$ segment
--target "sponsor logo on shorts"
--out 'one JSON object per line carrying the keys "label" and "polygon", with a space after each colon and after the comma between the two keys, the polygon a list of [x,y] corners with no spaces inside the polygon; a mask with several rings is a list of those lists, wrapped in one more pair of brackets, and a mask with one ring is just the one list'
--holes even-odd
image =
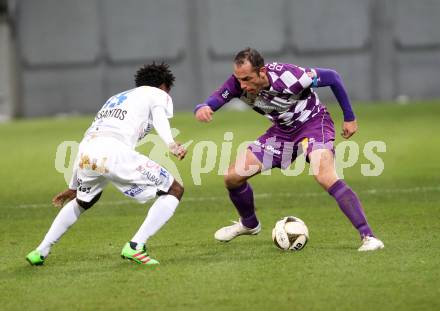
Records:
{"label": "sponsor logo on shorts", "polygon": [[102,174],[108,173],[110,171],[106,168],[105,164],[107,160],[107,156],[100,159],[99,163],[98,164],[98,159],[94,158],[90,159],[90,157],[86,154],[81,153],[80,158],[79,166],[81,169],[88,170],[92,170]]}
{"label": "sponsor logo on shorts", "polygon": [[166,169],[160,168],[160,176],[164,176],[162,177],[167,178],[169,177],[169,173],[165,170]]}
{"label": "sponsor logo on shorts", "polygon": [[150,168],[159,169],[160,167],[161,166],[157,163],[153,161],[147,161],[145,165],[146,168]]}
{"label": "sponsor logo on shorts", "polygon": [[91,189],[91,187],[89,187],[79,186],[77,189],[77,191],[82,192],[88,194],[90,193]]}
{"label": "sponsor logo on shorts", "polygon": [[147,171],[146,174],[144,174],[147,178],[149,180],[155,184],[156,186],[160,184],[161,182],[160,178],[156,176],[150,172]]}
{"label": "sponsor logo on shorts", "polygon": [[139,166],[135,169],[138,171],[143,175],[146,176],[147,179],[152,182],[157,186],[162,183],[161,182],[160,176],[165,176],[163,177],[167,178],[167,172],[162,173],[163,168],[160,168],[160,173],[159,177],[156,176],[150,171],[146,168],[142,166]]}
{"label": "sponsor logo on shorts", "polygon": [[264,144],[257,140],[253,142],[255,143],[254,144],[261,147],[263,149],[268,152],[270,152],[277,155],[281,155],[281,151],[274,148],[273,146]]}
{"label": "sponsor logo on shorts", "polygon": [[83,184],[83,183],[82,179],[79,179],[78,177],[77,182],[78,184],[77,191],[82,192],[88,194],[90,193],[91,189],[91,187],[85,187]]}
{"label": "sponsor logo on shorts", "polygon": [[124,192],[125,195],[132,197],[134,197],[141,193],[144,189],[141,188],[137,185],[133,185],[131,188],[125,191]]}

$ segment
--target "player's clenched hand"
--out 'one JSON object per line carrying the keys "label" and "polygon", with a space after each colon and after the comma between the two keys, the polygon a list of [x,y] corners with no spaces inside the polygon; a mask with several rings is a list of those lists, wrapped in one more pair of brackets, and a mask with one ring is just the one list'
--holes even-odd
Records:
{"label": "player's clenched hand", "polygon": [[205,106],[200,108],[199,108],[196,112],[195,116],[198,121],[205,122],[210,122],[212,119],[213,112],[211,108],[209,106]]}
{"label": "player's clenched hand", "polygon": [[169,145],[169,148],[172,154],[178,158],[180,160],[182,160],[185,156],[187,152],[187,151],[183,145],[182,145],[178,142],[174,142]]}
{"label": "player's clenched hand", "polygon": [[75,198],[76,196],[76,190],[68,189],[56,195],[52,200],[52,204],[56,207],[60,208],[63,207],[64,203],[65,203]]}
{"label": "player's clenched hand", "polygon": [[345,138],[347,139],[351,137],[357,130],[358,128],[357,121],[355,120],[347,122],[345,122],[343,123],[343,127],[341,135]]}

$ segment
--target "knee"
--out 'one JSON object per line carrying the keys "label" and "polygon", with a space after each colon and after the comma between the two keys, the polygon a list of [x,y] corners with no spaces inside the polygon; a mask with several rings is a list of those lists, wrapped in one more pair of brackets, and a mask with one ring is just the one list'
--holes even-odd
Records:
{"label": "knee", "polygon": [[235,170],[230,168],[226,173],[224,176],[224,182],[227,189],[234,189],[239,187],[246,182],[246,178],[243,177],[239,175],[235,172]]}
{"label": "knee", "polygon": [[183,196],[184,192],[184,188],[180,183],[175,180],[174,181],[169,190],[168,193],[169,194],[174,196],[180,201]]}

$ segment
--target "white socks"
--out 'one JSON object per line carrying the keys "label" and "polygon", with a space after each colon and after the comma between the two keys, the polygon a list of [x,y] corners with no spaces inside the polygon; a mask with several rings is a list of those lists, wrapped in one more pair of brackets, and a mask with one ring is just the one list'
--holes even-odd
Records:
{"label": "white socks", "polygon": [[147,240],[157,232],[173,215],[175,210],[179,204],[179,200],[175,196],[171,195],[163,195],[158,198],[150,208],[146,218],[136,234],[130,241],[138,243],[138,247],[145,244]]}
{"label": "white socks", "polygon": [[[148,239],[156,233],[173,215],[175,210],[179,204],[179,200],[175,197],[171,195],[163,195],[158,198],[151,207],[143,223],[131,241],[138,243],[138,247],[144,245]],[[47,257],[51,248],[62,236],[79,218],[79,217],[85,210],[79,206],[75,199],[66,204],[60,211],[54,220],[49,230],[41,243],[37,248],[40,252],[42,256]]]}
{"label": "white socks", "polygon": [[51,246],[56,243],[67,230],[77,221],[79,217],[85,210],[81,207],[77,203],[76,199],[73,199],[64,206],[58,214],[54,220],[51,226],[44,239],[41,243],[36,249],[40,252],[42,256],[47,257],[50,251]]}

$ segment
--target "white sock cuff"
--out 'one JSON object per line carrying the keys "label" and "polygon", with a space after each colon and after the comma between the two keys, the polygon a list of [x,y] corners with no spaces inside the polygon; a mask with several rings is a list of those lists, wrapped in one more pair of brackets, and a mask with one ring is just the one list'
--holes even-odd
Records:
{"label": "white sock cuff", "polygon": [[180,202],[175,196],[168,194],[167,195],[163,195],[158,197],[157,202],[160,202],[160,204],[173,205],[175,205],[176,208]]}

